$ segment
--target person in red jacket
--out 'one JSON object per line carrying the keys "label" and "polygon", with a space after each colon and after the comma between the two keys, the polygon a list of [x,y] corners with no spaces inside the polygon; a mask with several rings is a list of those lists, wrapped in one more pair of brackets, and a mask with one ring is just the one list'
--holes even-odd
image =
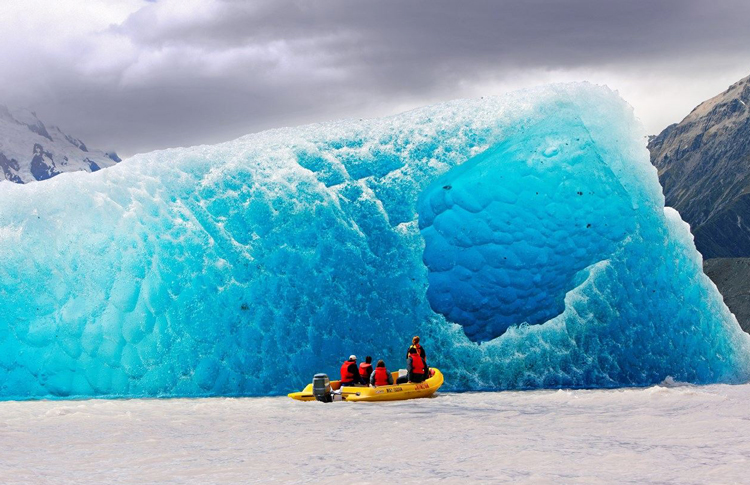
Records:
{"label": "person in red jacket", "polygon": [[376,387],[388,385],[393,385],[393,377],[390,372],[386,368],[383,360],[379,360],[370,378],[370,384]]}
{"label": "person in red jacket", "polygon": [[426,380],[426,372],[427,370],[425,362],[418,352],[417,349],[412,347],[409,351],[409,357],[407,361],[408,381],[414,383],[420,383]]}
{"label": "person in red jacket", "polygon": [[412,344],[409,348],[407,352],[407,362],[408,362],[412,349],[415,349],[421,358],[424,365],[424,370],[425,378],[429,378],[430,374],[429,367],[426,360],[426,354],[424,348],[420,344],[420,336],[414,336],[412,340]]}
{"label": "person in red jacket", "polygon": [[348,360],[343,363],[340,370],[341,372],[341,386],[366,385],[359,373],[356,361],[357,360],[355,355],[351,355]]}
{"label": "person in red jacket", "polygon": [[365,362],[361,363],[359,367],[359,373],[365,383],[369,382],[371,375],[373,372],[373,368],[371,363],[372,361],[372,357],[367,355]]}

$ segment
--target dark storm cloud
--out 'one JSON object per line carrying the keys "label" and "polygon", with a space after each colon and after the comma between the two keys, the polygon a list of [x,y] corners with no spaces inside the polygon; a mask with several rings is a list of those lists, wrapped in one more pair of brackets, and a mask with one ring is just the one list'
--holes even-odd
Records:
{"label": "dark storm cloud", "polygon": [[[34,103],[63,125],[72,129],[90,143],[118,148],[127,153],[155,148],[225,140],[259,129],[346,116],[380,114],[415,100],[447,99],[468,91],[466,85],[489,80],[501,81],[524,71],[607,67],[624,73],[633,68],[685,65],[686,71],[704,63],[707,69],[719,59],[744,59],[750,72],[750,30],[746,26],[750,8],[747,2],[655,1],[406,1],[275,1],[253,2],[226,0],[190,4],[170,2],[145,3],[125,20],[106,29],[96,37],[112,43],[113,47],[94,55],[81,48],[76,59],[46,59],[34,75],[49,77]],[[108,60],[101,69],[97,64],[103,55]]]}

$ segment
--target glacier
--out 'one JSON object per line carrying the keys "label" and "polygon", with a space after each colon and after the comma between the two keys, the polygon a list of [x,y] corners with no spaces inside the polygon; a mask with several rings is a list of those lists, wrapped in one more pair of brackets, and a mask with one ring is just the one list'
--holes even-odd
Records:
{"label": "glacier", "polygon": [[430,363],[445,372],[447,390],[467,390],[641,386],[671,378],[692,383],[745,382],[750,378],[750,342],[705,274],[687,225],[665,204],[656,171],[650,163],[642,130],[629,105],[607,87],[576,83],[530,89],[497,97],[448,102],[381,119],[336,122],[263,132],[218,145],[164,150],[136,156],[94,174],[69,173],[28,187],[0,181],[0,398],[11,399],[118,396],[274,395],[298,389],[320,370],[335,376],[341,361],[351,353],[383,358],[391,369],[401,367],[411,335],[421,335]]}

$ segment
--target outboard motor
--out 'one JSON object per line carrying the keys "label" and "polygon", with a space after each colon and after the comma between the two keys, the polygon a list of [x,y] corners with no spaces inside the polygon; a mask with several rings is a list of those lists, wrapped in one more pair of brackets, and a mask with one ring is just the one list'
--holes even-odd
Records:
{"label": "outboard motor", "polygon": [[331,402],[333,401],[331,388],[329,379],[327,375],[322,373],[314,375],[313,379],[312,388],[313,394],[318,401],[325,402]]}

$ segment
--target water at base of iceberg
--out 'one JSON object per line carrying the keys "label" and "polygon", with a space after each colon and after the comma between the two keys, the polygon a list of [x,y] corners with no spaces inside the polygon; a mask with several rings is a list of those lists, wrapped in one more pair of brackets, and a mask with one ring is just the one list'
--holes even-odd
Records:
{"label": "water at base of iceberg", "polygon": [[750,470],[750,422],[747,418],[750,385],[710,385],[599,390],[442,394],[435,398],[393,403],[330,404],[297,402],[286,398],[224,398],[155,400],[0,402],[0,482],[6,484],[205,483],[311,483],[410,484],[523,483],[546,484],[583,483],[648,483],[713,484],[746,483]]}
{"label": "water at base of iceberg", "polygon": [[404,367],[404,352],[413,334],[421,335],[431,364],[444,371],[447,390],[607,387],[651,385],[669,376],[693,383],[746,382],[750,376],[750,342],[705,274],[688,228],[674,210],[666,208],[655,168],[650,164],[645,138],[631,108],[608,88],[573,83],[529,90],[495,98],[456,101],[377,120],[347,121],[264,132],[219,145],[167,150],[137,156],[94,174],[65,174],[46,182],[21,187],[0,182],[0,399],[93,396],[189,396],[281,394],[301,388],[315,372],[335,373],[348,354],[384,358],[390,368]]}

